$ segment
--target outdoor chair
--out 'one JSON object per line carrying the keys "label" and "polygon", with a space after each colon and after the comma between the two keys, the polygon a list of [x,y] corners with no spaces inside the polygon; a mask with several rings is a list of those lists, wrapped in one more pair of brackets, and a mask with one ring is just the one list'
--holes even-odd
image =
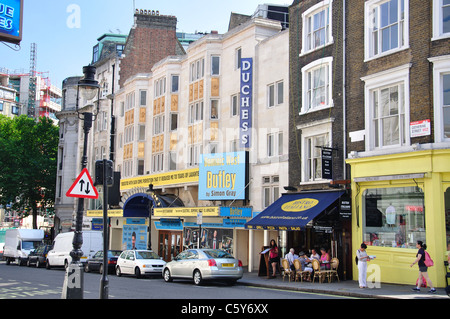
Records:
{"label": "outdoor chair", "polygon": [[318,260],[314,259],[312,260],[313,276],[313,283],[314,283],[316,276],[319,280],[319,283],[322,283],[326,275],[326,271],[320,269],[320,263]]}
{"label": "outdoor chair", "polygon": [[290,267],[289,262],[288,260],[283,258],[282,260],[281,258],[281,266],[283,270],[282,272],[283,274],[283,282],[286,275],[287,276],[289,277],[289,283],[291,280],[292,275],[293,277],[293,272]]}
{"label": "outdoor chair", "polygon": [[340,282],[338,274],[338,270],[339,262],[338,258],[332,258],[330,263],[331,269],[327,271],[328,277],[329,282],[331,282],[333,276],[337,276],[336,277],[339,283]]}
{"label": "outdoor chair", "polygon": [[306,275],[307,275],[307,277],[310,281],[310,272],[302,269],[302,266],[300,260],[296,259],[294,260],[295,274],[295,281],[297,281],[300,276],[301,283],[302,281],[303,283],[303,276]]}

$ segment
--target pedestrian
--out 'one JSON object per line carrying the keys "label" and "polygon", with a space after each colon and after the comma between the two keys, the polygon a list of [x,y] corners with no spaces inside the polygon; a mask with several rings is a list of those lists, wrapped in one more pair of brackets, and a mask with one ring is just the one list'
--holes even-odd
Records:
{"label": "pedestrian", "polygon": [[367,281],[366,283],[367,277],[367,262],[370,261],[370,257],[368,256],[366,251],[367,247],[367,245],[363,243],[362,243],[360,247],[357,251],[358,266],[359,280],[359,287],[362,288],[367,288]]}
{"label": "pedestrian", "polygon": [[420,292],[420,288],[422,283],[423,278],[426,278],[425,279],[428,285],[429,283],[430,288],[429,293],[436,293],[436,289],[434,288],[432,283],[430,279],[429,278],[427,271],[428,267],[425,264],[425,251],[427,247],[423,242],[419,240],[416,244],[416,247],[418,250],[415,261],[410,265],[411,268],[414,264],[418,263],[419,271],[419,276],[416,287],[412,289],[413,291]]}
{"label": "pedestrian", "polygon": [[274,239],[270,240],[269,263],[272,267],[272,271],[273,273],[272,277],[276,277],[276,271],[278,264],[279,260],[278,249],[277,245]]}

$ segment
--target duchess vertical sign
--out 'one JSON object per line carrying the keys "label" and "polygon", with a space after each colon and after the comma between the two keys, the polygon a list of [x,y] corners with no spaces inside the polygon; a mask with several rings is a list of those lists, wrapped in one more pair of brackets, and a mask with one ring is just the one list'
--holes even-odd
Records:
{"label": "duchess vertical sign", "polygon": [[245,148],[250,148],[252,136],[251,132],[252,126],[252,100],[253,92],[252,81],[253,77],[252,70],[253,62],[252,58],[243,58],[241,64],[240,96],[240,147]]}

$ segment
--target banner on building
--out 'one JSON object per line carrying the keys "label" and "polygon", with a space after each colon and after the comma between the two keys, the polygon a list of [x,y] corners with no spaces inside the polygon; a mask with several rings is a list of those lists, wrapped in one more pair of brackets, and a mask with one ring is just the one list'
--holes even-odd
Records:
{"label": "banner on building", "polygon": [[199,166],[199,191],[198,200],[229,200],[246,199],[247,192],[246,187],[248,177],[247,170],[247,152],[233,152],[229,153],[202,154]]}
{"label": "banner on building", "polygon": [[252,132],[252,114],[253,80],[253,62],[252,58],[243,58],[241,64],[240,94],[240,146],[243,148],[251,148]]}

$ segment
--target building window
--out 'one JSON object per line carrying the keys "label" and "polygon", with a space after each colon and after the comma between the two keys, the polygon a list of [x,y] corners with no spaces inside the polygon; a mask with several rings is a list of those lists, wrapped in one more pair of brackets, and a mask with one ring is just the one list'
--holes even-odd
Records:
{"label": "building window", "polygon": [[425,217],[424,194],[419,187],[393,187],[391,188],[378,188],[368,189],[363,192],[362,205],[364,243],[373,246],[379,246],[415,249],[416,240],[425,240],[426,236],[425,221]]}
{"label": "building window", "polygon": [[231,96],[231,116],[233,117],[238,115],[239,113],[239,94],[234,94],[236,95]]}
{"label": "building window", "polygon": [[267,135],[267,155],[268,157],[279,156],[283,154],[283,132],[280,132],[276,133],[272,133]]}
{"label": "building window", "polygon": [[192,124],[195,122],[202,121],[203,119],[204,104],[202,100],[201,102],[197,102],[190,105],[189,110],[189,123]]}
{"label": "building window", "polygon": [[153,155],[152,159],[153,163],[152,170],[154,173],[157,172],[162,172],[164,168],[163,162],[164,160],[164,156],[161,152],[160,154],[157,154]]}
{"label": "building window", "polygon": [[161,78],[155,81],[155,98],[165,95],[166,91],[166,78],[164,77]]}
{"label": "building window", "polygon": [[145,90],[140,90],[140,106],[146,106],[147,104],[147,91]]}
{"label": "building window", "polygon": [[242,48],[239,48],[235,50],[235,69],[239,69],[241,68],[242,56]]}
{"label": "building window", "polygon": [[211,100],[210,109],[210,119],[218,119],[219,117],[219,100],[217,99],[213,99]]}
{"label": "building window", "polygon": [[158,135],[164,133],[164,128],[165,116],[163,115],[158,115],[160,116],[155,116],[153,122],[153,135]]}
{"label": "building window", "polygon": [[96,63],[99,59],[100,55],[99,57],[99,46],[98,44],[94,46],[93,51],[93,63]]}
{"label": "building window", "polygon": [[373,0],[365,2],[365,49],[366,59],[368,59],[401,50],[407,47],[409,42],[408,38],[409,14],[408,8],[410,4],[408,0]]}
{"label": "building window", "polygon": [[263,188],[262,200],[263,208],[265,208],[269,207],[272,203],[278,199],[280,195],[279,192],[279,176],[264,176],[262,182],[262,190]]}
{"label": "building window", "polygon": [[428,59],[433,63],[433,84],[434,122],[435,140],[437,143],[442,142],[450,142],[450,55],[445,56],[440,56]]}
{"label": "building window", "polygon": [[303,88],[302,101],[303,99],[301,114],[319,110],[333,106],[332,99],[332,76],[331,74],[333,57],[327,57],[315,61],[302,68]]}
{"label": "building window", "polygon": [[191,145],[189,148],[189,166],[193,167],[194,166],[198,166],[202,152],[203,146],[199,144],[200,145]]}
{"label": "building window", "polygon": [[178,113],[170,113],[170,130],[173,131],[177,130],[178,128]]}
{"label": "building window", "polygon": [[190,64],[190,82],[193,82],[198,80],[204,77],[204,71],[205,59],[203,58],[196,61],[195,61]]}
{"label": "building window", "polygon": [[145,167],[145,161],[143,160],[138,160],[138,170],[137,175],[144,175]]}
{"label": "building window", "polygon": [[179,75],[172,75],[171,78],[171,93],[178,93],[179,91]]}
{"label": "building window", "polygon": [[267,104],[269,108],[282,104],[283,104],[284,100],[284,85],[283,81],[279,81],[279,82],[268,85],[267,93],[268,97],[268,104]]}
{"label": "building window", "polygon": [[169,169],[170,171],[174,171],[177,170],[177,164],[176,159],[177,157],[176,152],[170,152],[169,155]]}
{"label": "building window", "polygon": [[438,40],[444,38],[450,37],[450,0],[433,0],[433,36],[432,40]]}
{"label": "building window", "polygon": [[133,92],[130,93],[126,95],[125,107],[125,111],[127,111],[135,107],[135,93]]}
{"label": "building window", "polygon": [[306,163],[305,168],[305,172],[304,181],[316,181],[322,179],[322,166],[321,147],[325,147],[329,146],[329,133],[318,135],[305,138],[306,143],[305,156]]}
{"label": "building window", "polygon": [[212,76],[216,76],[220,75],[220,57],[218,56],[212,56],[211,59],[211,74]]}
{"label": "building window", "polygon": [[410,64],[392,69],[368,76],[363,78],[365,82],[365,98],[366,143],[366,150],[370,151],[376,149],[389,148],[409,145],[409,70]]}
{"label": "building window", "polygon": [[332,0],[325,0],[313,6],[302,14],[302,18],[303,26],[302,30],[303,36],[303,45],[301,54],[304,54],[322,47],[333,42],[332,31],[332,15],[331,17],[332,9]]}

